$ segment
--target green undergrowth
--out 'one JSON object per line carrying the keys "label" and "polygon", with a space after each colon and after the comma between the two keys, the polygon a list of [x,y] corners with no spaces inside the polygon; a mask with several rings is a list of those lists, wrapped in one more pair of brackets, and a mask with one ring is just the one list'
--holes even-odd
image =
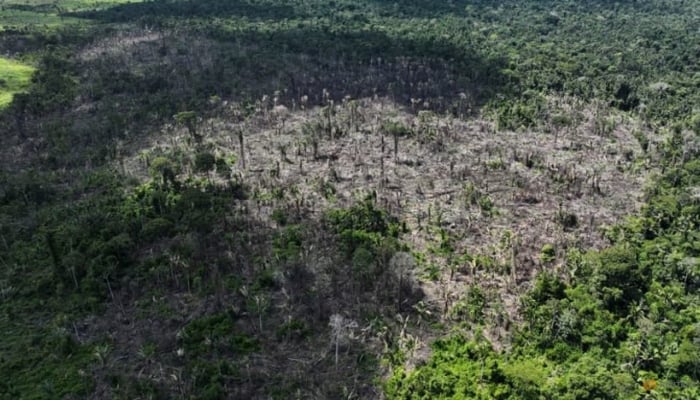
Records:
{"label": "green undergrowth", "polygon": [[[204,183],[183,183],[176,188],[155,183],[132,187],[128,180],[122,179],[111,170],[86,174],[69,192],[59,190],[62,178],[59,174],[26,173],[13,176],[0,175],[3,190],[0,194],[0,261],[3,267],[0,273],[0,319],[1,348],[0,371],[4,378],[0,390],[0,398],[39,399],[44,398],[82,398],[92,393],[94,376],[107,365],[111,339],[107,335],[87,337],[79,321],[89,316],[102,313],[128,281],[140,282],[149,287],[148,280],[159,279],[158,272],[142,268],[149,265],[137,256],[138,249],[171,237],[205,231],[220,212],[222,200],[236,198],[231,192],[216,189]],[[173,272],[184,287],[191,287],[206,274],[202,269],[184,269]],[[180,243],[175,249],[185,256],[194,250],[192,240],[180,236]],[[250,349],[256,342],[243,334],[232,343]],[[199,329],[194,322],[188,329],[195,338]],[[186,351],[197,353],[187,344]]]}
{"label": "green undergrowth", "polygon": [[0,384],[0,399],[32,399],[63,398],[67,396],[88,396],[94,390],[94,382],[90,374],[93,369],[99,368],[100,361],[95,357],[93,345],[78,342],[75,338],[73,328],[66,317],[71,312],[57,299],[41,300],[35,297],[17,299],[4,294],[5,298],[0,309],[1,332],[3,339],[0,345],[0,372],[5,379]]}
{"label": "green undergrowth", "polygon": [[472,334],[458,335],[439,340],[433,346],[433,355],[429,362],[408,373],[399,365],[385,387],[389,399],[657,399],[686,399],[700,396],[700,254],[700,204],[696,192],[699,183],[697,152],[678,153],[682,133],[678,129],[665,145],[666,171],[648,193],[648,202],[639,215],[609,230],[610,246],[604,250],[585,252],[574,250],[568,254],[564,273],[560,276],[548,272],[540,273],[532,289],[520,300],[525,323],[517,330],[510,350],[497,354],[475,327]]}
{"label": "green undergrowth", "polygon": [[[391,295],[402,289],[389,262],[400,247],[397,221],[368,198],[351,208],[329,211],[326,223],[306,221],[269,231],[255,224],[255,220],[234,207],[248,196],[246,186],[233,181],[217,186],[203,176],[177,177],[155,167],[152,180],[142,183],[130,180],[109,169],[86,173],[65,192],[61,173],[30,173],[0,176],[3,190],[0,194],[0,245],[1,345],[0,370],[6,379],[0,389],[0,398],[86,398],[98,387],[121,399],[148,395],[170,399],[176,389],[127,372],[131,366],[121,366],[116,354],[137,353],[137,361],[149,364],[160,357],[177,358],[189,396],[206,399],[223,398],[233,386],[242,385],[244,393],[265,393],[281,399],[313,382],[331,395],[342,392],[343,381],[319,382],[306,374],[292,377],[276,374],[277,383],[265,382],[266,370],[257,365],[251,373],[251,359],[266,355],[270,348],[303,348],[327,334],[327,302],[342,307],[364,297],[363,317],[383,318],[384,306],[393,311],[397,305]],[[189,315],[179,330],[168,333],[175,345],[164,350],[159,336],[152,336],[138,348],[118,348],[119,322],[98,319],[109,310],[134,310],[135,314],[123,316],[132,320],[169,321],[183,313],[156,300],[182,296],[194,304],[210,304],[214,311]],[[322,236],[327,223],[324,245],[339,262],[320,270],[305,269],[301,261],[311,230]],[[364,360],[372,355],[360,344],[355,349],[342,348],[343,365],[369,382],[377,366]],[[313,289],[314,282],[331,276],[345,277],[341,286]],[[88,333],[95,318],[116,331]],[[324,367],[333,372],[333,361],[324,358]],[[218,299],[215,306],[206,300],[213,297]]]}

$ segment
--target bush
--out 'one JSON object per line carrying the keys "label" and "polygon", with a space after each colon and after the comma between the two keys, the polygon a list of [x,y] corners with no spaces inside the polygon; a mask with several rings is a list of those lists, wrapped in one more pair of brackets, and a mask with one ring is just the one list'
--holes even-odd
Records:
{"label": "bush", "polygon": [[548,264],[554,261],[556,257],[556,252],[554,246],[550,244],[545,244],[542,249],[540,253],[540,261],[544,264]]}
{"label": "bush", "polygon": [[273,239],[273,253],[276,259],[283,263],[297,260],[301,254],[303,242],[303,230],[301,226],[297,225],[291,225],[285,227],[278,232]]}
{"label": "bush", "polygon": [[413,136],[413,131],[409,128],[402,124],[398,122],[390,121],[386,121],[381,125],[381,130],[386,134],[391,136],[404,137]]}
{"label": "bush", "polygon": [[398,237],[400,229],[395,219],[391,218],[385,211],[374,207],[373,203],[369,199],[348,209],[339,209],[330,211],[326,216],[327,221],[335,232],[340,235],[341,245],[350,259],[357,248],[363,247],[376,255],[379,251],[379,247],[394,248],[398,246],[394,239]]}
{"label": "bush", "polygon": [[636,251],[630,246],[622,244],[606,249],[599,253],[597,271],[602,299],[607,305],[609,310],[622,314],[626,313],[628,305],[639,300],[648,287],[651,279],[647,270],[638,263]]}
{"label": "bush", "polygon": [[279,327],[276,332],[277,339],[289,339],[297,341],[302,340],[309,336],[311,334],[311,330],[304,321],[296,319],[291,319],[290,321],[286,322]]}
{"label": "bush", "polygon": [[207,172],[213,170],[216,164],[216,157],[212,153],[208,152],[199,152],[195,157],[194,165],[194,169],[199,172]]}
{"label": "bush", "polygon": [[167,158],[162,156],[161,156],[154,159],[150,164],[150,169],[152,177],[161,177],[163,184],[171,183],[175,183],[175,179],[178,172],[177,165]]}
{"label": "bush", "polygon": [[454,305],[451,313],[453,318],[463,319],[470,322],[477,323],[482,323],[484,314],[483,311],[486,305],[486,299],[480,287],[472,284],[467,291],[466,296]]}
{"label": "bush", "polygon": [[287,214],[286,210],[280,209],[281,208],[277,208],[272,211],[271,218],[274,221],[279,225],[284,226],[288,224],[289,220],[288,214]]}
{"label": "bush", "polygon": [[538,305],[543,304],[550,300],[560,300],[566,297],[565,288],[566,290],[566,285],[554,274],[548,272],[544,272],[537,275],[534,287],[529,293],[528,297],[534,300]]}
{"label": "bush", "polygon": [[332,210],[327,215],[327,219],[337,234],[346,231],[364,231],[370,233],[376,233],[382,236],[394,235],[390,230],[391,224],[395,222],[386,212],[375,207],[371,200],[367,199],[359,204],[354,206],[347,210],[343,209]]}

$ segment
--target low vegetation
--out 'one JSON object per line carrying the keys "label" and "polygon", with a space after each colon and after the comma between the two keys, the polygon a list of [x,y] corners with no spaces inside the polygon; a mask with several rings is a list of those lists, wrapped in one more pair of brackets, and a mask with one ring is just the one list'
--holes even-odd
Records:
{"label": "low vegetation", "polygon": [[12,0],[0,4],[0,215],[0,393],[0,398],[221,399],[368,399],[585,399],[699,398],[700,364],[700,236],[700,91],[698,6],[695,1],[458,1],[182,0],[126,1]]}
{"label": "low vegetation", "polygon": [[0,58],[0,108],[6,107],[12,100],[13,94],[26,90],[29,86],[31,77],[34,71],[32,67],[10,59]]}

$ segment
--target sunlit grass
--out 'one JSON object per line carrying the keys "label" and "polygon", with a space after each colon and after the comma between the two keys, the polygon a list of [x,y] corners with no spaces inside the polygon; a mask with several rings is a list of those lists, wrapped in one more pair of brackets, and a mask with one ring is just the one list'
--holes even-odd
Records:
{"label": "sunlit grass", "polygon": [[[0,0],[0,32],[11,30],[25,32],[46,30],[50,31],[69,25],[74,26],[78,24],[91,24],[90,20],[67,16],[72,12],[107,8],[115,5],[132,2],[138,2],[142,0],[6,0]],[[0,108],[4,108],[12,101],[13,95],[26,89],[29,84],[34,68],[30,66],[13,60],[0,57]]]}
{"label": "sunlit grass", "polygon": [[65,16],[68,13],[89,10],[101,9],[120,4],[132,2],[140,2],[140,0],[29,0],[8,0],[0,2],[0,31],[12,29],[39,28],[51,29],[71,24],[89,23],[87,20]]}
{"label": "sunlit grass", "polygon": [[32,75],[35,69],[32,66],[26,65],[11,59],[0,58],[0,108],[3,108],[11,102],[14,94],[24,90],[28,87]]}
{"label": "sunlit grass", "polygon": [[57,0],[8,0],[3,4],[6,6],[21,5],[35,7],[40,10],[54,9],[64,11],[74,11],[78,10],[100,8],[117,4],[139,2],[139,0]]}

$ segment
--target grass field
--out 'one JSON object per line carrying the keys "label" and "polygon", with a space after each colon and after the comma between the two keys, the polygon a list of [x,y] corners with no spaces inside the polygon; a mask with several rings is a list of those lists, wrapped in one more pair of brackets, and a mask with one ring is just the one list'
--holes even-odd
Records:
{"label": "grass field", "polygon": [[54,29],[68,24],[85,23],[85,20],[64,16],[65,13],[80,11],[95,10],[123,3],[134,2],[138,2],[139,0],[130,1],[128,0],[60,0],[56,1],[50,0],[10,0],[0,5],[0,32],[6,30],[47,29]]}
{"label": "grass field", "polygon": [[7,106],[11,101],[14,94],[23,90],[28,86],[34,70],[32,66],[26,65],[11,59],[0,58],[0,108]]}

